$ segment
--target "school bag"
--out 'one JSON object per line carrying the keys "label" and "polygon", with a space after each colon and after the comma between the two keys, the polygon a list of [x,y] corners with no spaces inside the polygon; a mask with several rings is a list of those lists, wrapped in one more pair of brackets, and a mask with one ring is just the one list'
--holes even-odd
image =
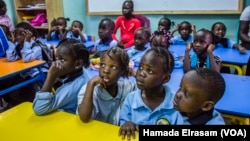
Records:
{"label": "school bag", "polygon": [[49,47],[45,44],[38,40],[37,40],[32,44],[31,48],[33,48],[35,46],[39,46],[41,47],[43,60],[45,60],[49,66],[49,68],[52,64],[52,63],[55,59],[54,53],[54,49],[53,47]]}

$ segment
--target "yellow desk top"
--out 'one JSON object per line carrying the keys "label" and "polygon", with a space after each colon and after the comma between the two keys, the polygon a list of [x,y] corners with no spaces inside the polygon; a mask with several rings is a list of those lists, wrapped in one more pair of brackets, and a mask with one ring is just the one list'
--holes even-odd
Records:
{"label": "yellow desk top", "polygon": [[45,63],[45,61],[41,60],[35,60],[31,62],[25,63],[21,60],[19,60],[11,62],[7,61],[6,58],[0,58],[0,67],[1,65],[0,73],[0,77],[4,77],[4,76],[19,72],[20,71],[31,68],[37,66],[41,65]]}
{"label": "yellow desk top", "polygon": [[[47,115],[42,116],[38,116],[33,112],[32,107],[32,103],[26,102],[0,114],[0,140],[5,141],[26,141],[30,140],[39,141],[75,141],[79,140],[86,141],[118,141],[123,139],[118,135],[119,127],[117,126],[94,120],[92,120],[88,123],[84,123],[80,120],[79,116],[64,112],[57,111]],[[137,134],[136,140],[138,140],[138,136]]]}

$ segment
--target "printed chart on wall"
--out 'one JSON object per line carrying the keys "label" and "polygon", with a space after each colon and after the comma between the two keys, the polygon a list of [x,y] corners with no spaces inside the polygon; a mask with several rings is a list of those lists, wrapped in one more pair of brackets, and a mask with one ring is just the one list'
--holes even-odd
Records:
{"label": "printed chart on wall", "polygon": [[[243,0],[133,0],[134,4],[134,10],[136,14],[240,14],[242,10],[243,6]],[[123,0],[86,0],[86,13],[89,15],[120,15],[121,13]]]}

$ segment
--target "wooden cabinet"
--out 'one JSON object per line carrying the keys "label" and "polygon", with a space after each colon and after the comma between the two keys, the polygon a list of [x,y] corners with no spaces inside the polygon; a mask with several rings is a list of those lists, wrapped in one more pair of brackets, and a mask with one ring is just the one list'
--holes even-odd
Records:
{"label": "wooden cabinet", "polygon": [[14,0],[14,2],[16,13],[17,22],[26,21],[30,21],[36,14],[41,13],[45,13],[47,17],[47,23],[40,26],[34,26],[38,31],[40,36],[44,36],[48,31],[50,27],[50,22],[55,18],[64,16],[63,15],[63,0]]}

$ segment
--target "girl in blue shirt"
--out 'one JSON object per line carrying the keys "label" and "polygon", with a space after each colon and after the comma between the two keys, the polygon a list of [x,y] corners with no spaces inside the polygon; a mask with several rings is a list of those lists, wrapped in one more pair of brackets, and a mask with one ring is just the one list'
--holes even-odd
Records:
{"label": "girl in blue shirt", "polygon": [[222,76],[217,72],[213,70],[204,68],[200,68],[187,72],[183,77],[179,89],[175,95],[174,102],[173,100],[174,108],[182,114],[184,120],[183,124],[194,125],[224,125],[225,123],[223,118],[219,112],[214,109],[214,106],[223,95],[225,91],[225,82]]}
{"label": "girl in blue shirt", "polygon": [[[196,30],[194,25],[191,25],[188,21],[184,21],[182,22],[176,26],[176,29],[172,31],[171,36],[172,37],[171,40],[171,44],[176,45],[185,45],[189,42],[193,42],[193,35],[191,35],[191,33],[195,34]],[[177,35],[173,37],[173,36],[176,31],[178,31],[179,35]]]}
{"label": "girl in blue shirt", "polygon": [[71,25],[70,29],[66,30],[65,34],[65,38],[73,38],[78,40],[84,43],[85,42],[87,41],[87,36],[86,34],[82,32],[84,27],[82,22],[77,20],[75,20],[71,23],[73,24]]}
{"label": "girl in blue shirt", "polygon": [[112,124],[119,125],[119,120],[120,108],[126,96],[132,91],[136,90],[136,83],[125,79],[119,79],[123,77],[127,78],[129,73],[128,64],[129,66],[129,58],[125,50],[118,47],[108,48],[110,49],[101,54],[100,60],[100,64],[99,75],[95,76],[86,84],[82,88],[79,93],[78,98],[78,104],[79,106],[78,111],[80,118],[83,122],[88,122],[91,118]]}
{"label": "girl in blue shirt", "polygon": [[135,67],[138,67],[139,65],[139,61],[140,63],[141,58],[148,49],[150,49],[149,38],[150,40],[150,35],[151,35],[149,30],[145,27],[141,27],[139,28],[135,31],[134,40],[134,46],[133,46],[127,50],[128,55],[130,59],[130,61],[132,61],[133,62]]}
{"label": "girl in blue shirt", "polygon": [[138,89],[128,94],[122,106],[120,116],[120,125],[121,125],[119,133],[123,139],[127,136],[128,139],[135,136],[135,132],[138,128],[139,125],[156,125],[163,124],[170,125],[180,123],[183,121],[180,114],[176,111],[174,109],[172,101],[174,97],[174,94],[166,83],[170,80],[171,74],[173,70],[174,62],[173,57],[168,50],[160,47],[156,47],[150,49],[146,52],[142,58],[138,69],[136,73],[136,81]]}
{"label": "girl in blue shirt", "polygon": [[[75,114],[77,106],[77,95],[83,85],[89,80],[89,76],[85,68],[89,66],[89,53],[85,46],[78,40],[74,39],[62,39],[57,46],[56,57],[56,61],[52,63],[52,64],[48,72],[46,80],[41,90],[37,92],[35,98],[33,102],[33,108],[34,112],[38,115],[43,115],[51,112],[57,110],[65,111],[71,113]],[[63,75],[62,85],[56,89],[55,93],[52,92],[52,89],[55,82]]]}

